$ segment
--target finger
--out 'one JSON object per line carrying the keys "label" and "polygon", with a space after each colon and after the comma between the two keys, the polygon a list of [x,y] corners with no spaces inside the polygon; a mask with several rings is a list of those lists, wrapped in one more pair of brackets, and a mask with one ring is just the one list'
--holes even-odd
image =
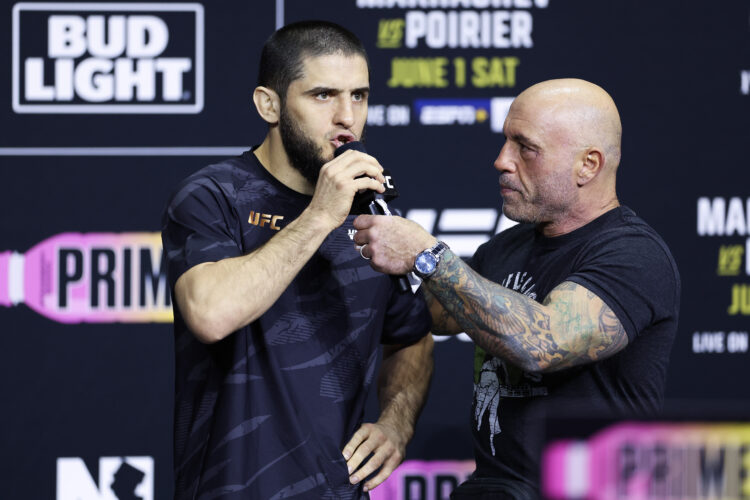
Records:
{"label": "finger", "polygon": [[388,460],[385,461],[382,468],[376,476],[372,478],[366,483],[364,487],[364,491],[369,491],[374,489],[389,477],[401,461],[394,457],[396,455],[391,455]]}
{"label": "finger", "polygon": [[[369,426],[367,438],[359,444],[351,457],[347,462],[348,468],[351,474],[359,468],[370,454],[379,447],[379,446],[385,439],[382,433],[377,433],[374,428],[371,427],[371,424],[363,424]],[[367,476],[358,475],[358,480]]]}
{"label": "finger", "polygon": [[381,193],[385,191],[385,188],[382,182],[374,178],[367,177],[354,178],[354,185],[355,189],[360,190],[373,190]]}
{"label": "finger", "polygon": [[360,230],[364,230],[370,228],[374,224],[376,216],[372,215],[360,215],[354,219],[353,224],[354,228]]}
{"label": "finger", "polygon": [[381,448],[375,450],[375,454],[364,464],[350,476],[350,483],[355,484],[368,477],[382,465],[387,457],[393,450],[391,444],[387,443],[390,448],[385,449]]}
{"label": "finger", "polygon": [[357,176],[364,175],[378,179],[381,183],[385,183],[385,178],[382,173],[384,169],[375,158],[369,155],[356,151],[350,150],[328,163],[336,172],[341,171],[348,171],[347,175]]}
{"label": "finger", "polygon": [[367,260],[371,260],[372,258],[373,253],[365,249],[370,245],[366,244],[364,246],[360,247],[360,248],[359,252],[362,257],[363,258]]}
{"label": "finger", "polygon": [[356,232],[353,239],[354,243],[358,246],[362,246],[368,243],[369,239],[369,231],[366,229],[361,229]]}
{"label": "finger", "polygon": [[364,475],[360,475],[358,469],[373,450],[374,446],[369,439],[361,443],[347,462],[349,473],[354,475],[349,479],[353,483],[357,482],[365,477]]}
{"label": "finger", "polygon": [[356,450],[362,442],[366,440],[368,435],[370,431],[369,427],[364,427],[368,424],[363,424],[354,434],[342,451],[342,454],[347,461],[352,457]]}

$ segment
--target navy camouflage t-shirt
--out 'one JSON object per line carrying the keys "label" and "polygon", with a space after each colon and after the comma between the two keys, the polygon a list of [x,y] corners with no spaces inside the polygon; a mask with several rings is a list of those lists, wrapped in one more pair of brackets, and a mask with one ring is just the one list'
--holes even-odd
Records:
{"label": "navy camouflage t-shirt", "polygon": [[[366,498],[361,485],[349,485],[347,467],[341,451],[361,423],[367,394],[374,377],[380,343],[411,344],[424,336],[430,328],[429,313],[421,296],[399,291],[390,277],[372,270],[354,247],[352,217],[332,232],[271,308],[257,320],[213,345],[200,344],[187,328],[175,303],[176,389],[174,443],[175,499]],[[181,183],[164,214],[163,239],[171,290],[180,275],[195,265],[243,255],[259,247],[299,216],[312,198],[287,188],[264,169],[251,150],[238,157],[202,169]]]}

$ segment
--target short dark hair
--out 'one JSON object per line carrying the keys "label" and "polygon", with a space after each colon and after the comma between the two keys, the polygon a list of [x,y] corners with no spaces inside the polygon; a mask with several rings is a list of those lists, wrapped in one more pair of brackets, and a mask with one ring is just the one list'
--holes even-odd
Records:
{"label": "short dark hair", "polygon": [[272,34],[263,46],[259,68],[258,85],[270,88],[276,92],[283,101],[290,84],[303,76],[303,59],[309,57],[316,57],[338,53],[348,56],[353,55],[362,56],[367,63],[369,74],[369,61],[364,47],[359,39],[350,31],[334,23],[325,21],[301,21],[284,26]]}

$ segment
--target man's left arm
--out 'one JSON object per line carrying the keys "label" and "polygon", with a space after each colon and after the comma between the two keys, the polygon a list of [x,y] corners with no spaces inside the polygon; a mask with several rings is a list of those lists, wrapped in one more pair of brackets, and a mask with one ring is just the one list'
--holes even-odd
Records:
{"label": "man's left arm", "polygon": [[553,288],[541,303],[482,277],[448,250],[437,274],[425,284],[445,309],[476,343],[492,355],[507,360],[528,372],[551,372],[604,359],[623,349],[628,343],[628,337],[623,326],[611,308],[598,296],[583,286],[571,281],[566,281]]}
{"label": "man's left arm", "polygon": [[[365,484],[364,491],[370,491],[383,482],[404,459],[406,446],[413,435],[417,419],[425,401],[433,369],[433,336],[429,333],[412,345],[385,345],[382,363],[378,379],[378,396],[381,412],[377,422],[363,424],[342,450],[350,472],[350,482],[355,485],[380,468],[379,472]],[[361,464],[371,454],[370,459]]]}
{"label": "man's left arm", "polygon": [[[628,337],[620,321],[606,303],[595,294],[579,284],[567,281],[554,288],[541,303],[484,278],[449,250],[444,253],[436,273],[422,284],[443,308],[432,305],[431,310],[435,324],[445,323],[442,318],[449,316],[481,347],[492,355],[506,360],[527,372],[548,372],[597,361],[613,355],[628,345]],[[356,228],[355,243],[371,247],[363,251],[375,269],[390,274],[404,274],[412,269],[417,252],[435,245],[436,239],[415,223],[398,217],[359,216],[354,222]]]}

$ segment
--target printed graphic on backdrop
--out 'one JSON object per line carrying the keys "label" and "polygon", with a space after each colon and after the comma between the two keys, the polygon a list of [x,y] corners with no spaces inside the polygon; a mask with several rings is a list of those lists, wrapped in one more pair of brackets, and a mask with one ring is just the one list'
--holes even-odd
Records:
{"label": "printed graphic on backdrop", "polygon": [[[377,84],[383,84],[394,101],[389,104],[374,102],[367,123],[372,126],[400,126],[412,123],[427,126],[483,126],[499,133],[511,101],[518,92],[519,75],[523,72],[524,55],[535,47],[535,17],[544,15],[550,0],[455,0],[423,1],[349,0],[350,9],[367,16],[367,24],[357,27],[357,32],[367,47],[371,58],[378,61]],[[304,6],[297,0],[281,1],[286,11],[304,11]],[[304,14],[297,13],[290,21],[305,18]],[[440,97],[428,97],[432,91],[440,91]]]}
{"label": "printed graphic on backdrop", "polygon": [[[376,33],[372,34],[379,57],[390,60],[386,81],[387,88],[408,91],[414,98],[412,104],[416,123],[428,126],[465,126],[489,124],[492,131],[501,133],[503,122],[517,85],[517,73],[521,71],[524,51],[534,48],[534,17],[548,7],[548,0],[443,1],[439,2],[356,0],[356,8],[370,11],[378,18]],[[455,97],[424,98],[427,89],[453,92]],[[462,97],[468,93],[489,96],[481,98]]]}
{"label": "printed graphic on backdrop", "polygon": [[63,233],[44,240],[23,254],[8,250],[0,253],[0,305],[8,307],[23,303],[40,314],[61,323],[104,322],[171,322],[173,318],[170,294],[167,288],[160,233]]}
{"label": "printed graphic on backdrop", "polygon": [[[161,205],[182,177],[221,156],[231,156],[263,136],[265,129],[249,102],[261,45],[279,19],[284,22],[323,17],[352,28],[366,45],[373,66],[371,103],[368,118],[373,148],[404,185],[404,213],[429,228],[465,257],[503,224],[491,163],[503,142],[499,133],[510,101],[525,87],[547,77],[580,76],[603,85],[616,99],[625,123],[624,162],[617,184],[623,199],[662,234],[678,260],[684,280],[680,330],[668,374],[667,398],[689,398],[718,412],[726,408],[722,400],[747,407],[747,364],[748,228],[742,235],[740,215],[748,222],[747,170],[741,156],[748,132],[745,110],[750,94],[750,20],[747,0],[730,0],[713,9],[699,3],[669,1],[634,10],[632,2],[503,0],[273,0],[269,2],[138,3],[5,2],[9,32],[2,61],[8,76],[0,85],[5,101],[2,214],[5,243],[0,244],[0,307],[3,349],[13,354],[3,363],[6,405],[25,412],[5,412],[0,428],[13,429],[9,441],[2,497],[116,499],[112,486],[119,469],[131,476],[129,494],[145,499],[170,497],[172,356],[171,308],[163,275],[158,227]],[[451,485],[472,469],[459,461],[471,456],[470,413],[472,344],[462,337],[437,337],[435,380],[407,457],[426,461],[420,465],[407,461],[392,479],[374,491],[390,498],[445,498]],[[619,488],[646,498],[672,478],[672,490],[719,498],[750,496],[746,472],[737,473],[737,448],[715,437],[719,452],[699,442],[695,453],[635,447],[651,470],[621,452]],[[590,457],[568,452],[579,472],[595,474]],[[690,462],[690,475],[668,473],[682,455]],[[153,465],[136,462],[137,456],[112,456],[117,452],[153,457]],[[267,228],[285,222],[253,214]],[[580,474],[569,477],[568,488],[586,484]],[[42,370],[28,369],[46,355]],[[682,428],[670,427],[679,436],[691,435]]]}
{"label": "printed graphic on backdrop", "polygon": [[[746,68],[740,70],[740,94],[746,96],[750,95],[750,69],[747,69],[750,65],[744,67]],[[750,22],[748,22],[748,33],[750,33]],[[750,61],[747,62],[750,63]]]}
{"label": "printed graphic on backdrop", "polygon": [[16,113],[199,113],[203,108],[203,43],[203,6],[196,3],[22,3],[13,6],[13,45],[12,49],[13,109]]}
{"label": "printed graphic on backdrop", "polygon": [[[700,197],[697,201],[697,236],[710,239],[716,242],[715,276],[723,284],[726,309],[718,312],[719,317],[726,317],[734,325],[739,318],[744,324],[750,313],[750,198],[730,197]],[[750,342],[747,329],[693,332],[692,347],[694,353],[747,353]]]}
{"label": "printed graphic on backdrop", "polygon": [[406,460],[396,469],[387,480],[370,493],[371,500],[407,500],[448,499],[452,490],[468,478],[475,468],[475,462],[471,460],[432,461]]}
{"label": "printed graphic on backdrop", "polygon": [[93,474],[81,457],[66,457],[57,459],[57,500],[116,500],[131,499],[154,500],[154,461],[152,456],[129,456],[127,457],[100,457],[98,461],[98,478]]}
{"label": "printed graphic on backdrop", "polygon": [[713,498],[734,499],[745,498],[750,490],[745,452],[750,443],[750,424],[641,423],[626,422],[609,426],[586,441],[572,440],[555,441],[546,447],[543,459],[543,488],[546,498],[557,500],[586,498],[592,500],[703,499]]}

